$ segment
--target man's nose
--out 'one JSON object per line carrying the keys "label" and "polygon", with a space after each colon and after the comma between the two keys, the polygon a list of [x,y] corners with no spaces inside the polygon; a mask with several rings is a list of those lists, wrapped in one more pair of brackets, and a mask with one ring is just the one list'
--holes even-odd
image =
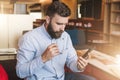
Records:
{"label": "man's nose", "polygon": [[61,27],[61,30],[64,31],[66,25],[63,24]]}

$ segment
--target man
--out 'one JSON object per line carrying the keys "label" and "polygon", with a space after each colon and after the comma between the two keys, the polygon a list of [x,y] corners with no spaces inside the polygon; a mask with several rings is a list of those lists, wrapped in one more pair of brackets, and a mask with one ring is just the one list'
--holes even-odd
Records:
{"label": "man", "polygon": [[[49,6],[46,12],[46,19],[45,23],[41,26],[27,33],[20,39],[19,43],[19,47],[17,55],[17,61],[16,70],[17,74],[20,78],[24,78],[27,80],[64,80],[64,77],[66,80],[70,80],[72,79],[68,79],[71,74],[65,77],[64,68],[65,63],[71,70],[75,72],[79,72],[83,71],[83,70],[87,64],[88,63],[87,60],[86,60],[81,57],[78,58],[76,54],[76,52],[72,45],[72,43],[69,35],[64,31],[65,27],[68,22],[69,17],[71,13],[70,10],[67,5],[58,1],[56,1],[50,5]],[[87,79],[85,79],[84,80],[95,80],[88,76],[84,77],[86,76],[83,77]],[[80,79],[82,80],[84,79],[83,78]],[[74,80],[76,80],[75,78]],[[78,80],[80,80],[79,78]]]}

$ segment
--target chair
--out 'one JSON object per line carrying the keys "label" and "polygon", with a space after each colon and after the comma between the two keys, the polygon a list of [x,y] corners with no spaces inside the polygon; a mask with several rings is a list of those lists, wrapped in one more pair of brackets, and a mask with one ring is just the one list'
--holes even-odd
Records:
{"label": "chair", "polygon": [[[0,60],[0,64],[2,65],[6,72],[8,76],[8,80],[24,80],[19,78],[20,77],[17,77],[15,66],[16,66],[16,59],[11,59],[9,60]],[[1,79],[0,78],[0,80],[1,80]]]}
{"label": "chair", "polygon": [[87,44],[86,35],[84,30],[79,30],[75,28],[73,29],[66,30],[66,32],[70,35],[73,45],[76,50],[87,49],[92,47],[92,46]]}

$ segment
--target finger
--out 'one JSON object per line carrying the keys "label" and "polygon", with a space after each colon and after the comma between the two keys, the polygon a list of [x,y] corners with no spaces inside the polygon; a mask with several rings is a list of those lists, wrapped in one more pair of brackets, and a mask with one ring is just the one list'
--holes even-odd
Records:
{"label": "finger", "polygon": [[85,59],[81,57],[78,58],[78,59],[86,63],[88,63],[88,60]]}
{"label": "finger", "polygon": [[88,63],[88,61],[80,57],[79,56],[78,61],[81,65],[85,67]]}
{"label": "finger", "polygon": [[54,53],[59,53],[59,50],[57,46],[53,46],[55,47],[52,47],[52,51],[56,52]]}
{"label": "finger", "polygon": [[59,46],[54,46],[50,48],[52,48],[52,50],[59,50],[58,47]]}
{"label": "finger", "polygon": [[54,48],[52,47],[57,47],[57,44],[53,43],[49,45],[48,48],[49,49]]}
{"label": "finger", "polygon": [[82,68],[86,66],[85,65],[82,61],[78,61],[78,65]]}
{"label": "finger", "polygon": [[53,51],[53,55],[58,55],[59,54],[59,50],[58,49],[54,49]]}
{"label": "finger", "polygon": [[77,65],[79,70],[81,70],[85,69],[85,68],[87,64],[83,62],[83,61],[79,59]]}
{"label": "finger", "polygon": [[83,70],[84,68],[84,66],[83,66],[79,63],[78,62],[77,66],[79,70]]}
{"label": "finger", "polygon": [[52,52],[53,50],[57,50],[58,48],[57,44],[53,43],[52,44],[48,46],[48,50]]}
{"label": "finger", "polygon": [[53,46],[52,48],[51,46],[51,50],[50,48],[52,56],[55,56],[59,54],[59,50],[57,46]]}

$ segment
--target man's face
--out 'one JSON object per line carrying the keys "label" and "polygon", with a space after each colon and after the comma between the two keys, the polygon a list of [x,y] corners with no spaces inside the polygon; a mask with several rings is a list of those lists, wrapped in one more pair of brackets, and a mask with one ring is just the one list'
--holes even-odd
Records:
{"label": "man's face", "polygon": [[54,17],[51,18],[48,25],[47,30],[49,34],[51,37],[56,39],[60,38],[62,34],[64,31],[65,27],[68,22],[68,17],[62,17],[56,14],[55,13]]}
{"label": "man's face", "polygon": [[62,30],[58,31],[54,31],[53,27],[52,26],[51,21],[48,25],[48,33],[49,33],[51,37],[56,39],[60,37],[61,36],[63,31]]}

